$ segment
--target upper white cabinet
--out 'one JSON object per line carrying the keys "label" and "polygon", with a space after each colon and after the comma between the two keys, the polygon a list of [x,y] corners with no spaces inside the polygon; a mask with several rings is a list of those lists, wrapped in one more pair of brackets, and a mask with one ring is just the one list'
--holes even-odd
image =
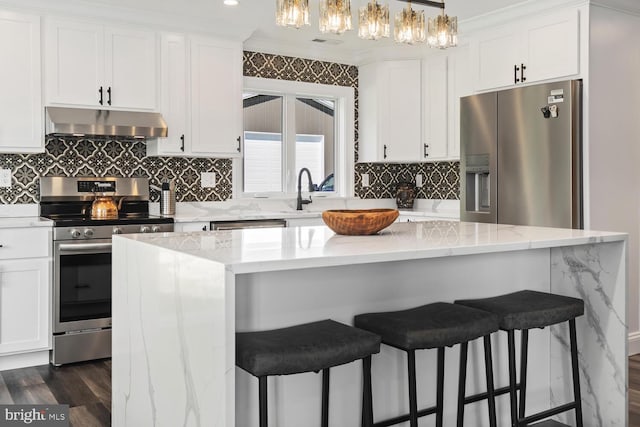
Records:
{"label": "upper white cabinet", "polygon": [[574,9],[535,17],[494,29],[482,31],[472,36],[472,44],[475,79],[475,89],[479,91],[535,82],[575,75],[579,73],[579,12]]}
{"label": "upper white cabinet", "polygon": [[448,82],[448,57],[444,54],[430,57],[422,62],[423,118],[422,160],[433,160],[446,158],[448,154],[449,111]]}
{"label": "upper white cabinet", "polygon": [[45,59],[46,103],[101,108],[155,110],[157,106],[157,47],[156,36],[154,32],[128,28],[105,26],[90,23],[51,19],[46,24],[46,54]]}
{"label": "upper white cabinet", "polygon": [[240,43],[223,41],[209,38],[197,37],[190,38],[180,34],[164,34],[161,38],[161,112],[168,124],[168,137],[152,141],[147,146],[147,154],[152,155],[175,155],[228,158],[241,156],[242,112],[242,47]]}
{"label": "upper white cabinet", "polygon": [[420,159],[422,145],[421,140],[421,60],[402,60],[400,61],[385,61],[361,66],[359,70],[359,162],[374,162],[378,161],[395,162],[416,161]]}
{"label": "upper white cabinet", "polygon": [[0,69],[0,152],[23,153],[44,151],[42,96],[41,71],[40,17],[7,12],[0,12],[0,56],[4,64]]}

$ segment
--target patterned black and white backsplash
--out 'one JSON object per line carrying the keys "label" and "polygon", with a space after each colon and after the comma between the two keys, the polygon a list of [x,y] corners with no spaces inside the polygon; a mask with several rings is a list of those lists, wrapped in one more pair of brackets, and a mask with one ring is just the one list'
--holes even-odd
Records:
{"label": "patterned black and white backsplash", "polygon": [[[150,183],[158,186],[165,180],[176,180],[176,198],[178,202],[206,201],[221,201],[231,197],[232,187],[232,160],[222,159],[168,157],[146,157],[146,143],[136,140],[90,139],[78,138],[51,138],[46,141],[45,153],[35,154],[0,154],[0,168],[12,169],[13,179],[11,188],[0,188],[0,202],[6,204],[38,203],[39,191],[39,176],[88,176],[145,177],[150,178]],[[201,188],[200,172],[214,172],[216,176],[216,186],[212,188]],[[152,189],[151,196],[153,201],[159,201],[159,194]]]}

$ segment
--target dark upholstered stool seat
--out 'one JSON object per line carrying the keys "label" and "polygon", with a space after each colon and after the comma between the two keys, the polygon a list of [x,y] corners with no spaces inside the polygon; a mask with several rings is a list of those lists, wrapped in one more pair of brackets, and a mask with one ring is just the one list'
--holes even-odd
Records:
{"label": "dark upholstered stool seat", "polygon": [[384,343],[403,349],[428,349],[452,346],[460,343],[467,342],[492,333],[498,330],[497,316],[491,313],[464,306],[447,303],[435,303],[401,311],[362,314],[355,317],[354,325],[380,335]]}
{"label": "dark upholstered stool seat", "polygon": [[284,375],[306,372],[319,371],[327,368],[344,364],[378,353],[380,349],[380,336],[331,320],[324,320],[275,330],[251,332],[236,333],[236,365],[257,377],[263,376]]}
{"label": "dark upholstered stool seat", "polygon": [[529,290],[525,290],[490,298],[470,300],[459,300],[454,303],[487,311],[498,315],[500,328],[504,330],[540,328],[567,321],[583,315],[584,311],[584,302],[580,299]]}

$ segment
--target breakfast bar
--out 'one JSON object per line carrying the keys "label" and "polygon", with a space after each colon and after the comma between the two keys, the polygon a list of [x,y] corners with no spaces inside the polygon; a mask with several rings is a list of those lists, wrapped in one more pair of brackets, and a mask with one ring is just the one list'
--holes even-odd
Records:
{"label": "breakfast bar", "polygon": [[[342,236],[323,226],[183,233],[121,235],[113,237],[113,387],[112,424],[116,427],[147,425],[166,426],[257,426],[258,384],[254,377],[235,367],[235,332],[273,329],[330,318],[351,325],[355,315],[368,312],[400,310],[438,301],[488,297],[525,289],[547,292],[582,298],[586,313],[577,320],[584,426],[627,426],[627,235],[620,233],[476,223],[440,220],[394,224],[373,236]],[[527,411],[535,412],[572,400],[568,328],[563,324],[530,333],[527,396]],[[269,425],[284,427],[319,425],[321,376],[311,373],[269,378]],[[407,412],[406,357],[398,351],[383,345],[380,353],[373,356],[372,371],[374,421]],[[354,363],[331,369],[330,426],[341,427],[360,425],[362,368]],[[417,357],[418,406],[431,406],[435,399],[436,352],[424,351]],[[446,350],[444,426],[456,425],[457,347]],[[472,342],[469,348],[468,393],[485,391],[481,342]],[[506,333],[500,332],[492,335],[495,383],[498,388],[508,384]],[[485,426],[486,401],[466,407],[466,426]],[[498,425],[509,425],[509,398],[505,395],[497,398]],[[559,421],[573,426],[572,413],[556,417]]]}

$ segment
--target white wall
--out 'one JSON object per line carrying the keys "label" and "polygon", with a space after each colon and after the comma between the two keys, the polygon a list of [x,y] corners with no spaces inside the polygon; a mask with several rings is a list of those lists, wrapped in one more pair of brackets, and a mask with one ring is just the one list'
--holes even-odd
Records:
{"label": "white wall", "polygon": [[589,228],[629,232],[629,253],[628,324],[631,341],[629,351],[633,354],[640,352],[639,312],[640,238],[640,17],[621,13],[598,6],[592,6],[590,13],[590,38],[588,92],[588,190]]}

